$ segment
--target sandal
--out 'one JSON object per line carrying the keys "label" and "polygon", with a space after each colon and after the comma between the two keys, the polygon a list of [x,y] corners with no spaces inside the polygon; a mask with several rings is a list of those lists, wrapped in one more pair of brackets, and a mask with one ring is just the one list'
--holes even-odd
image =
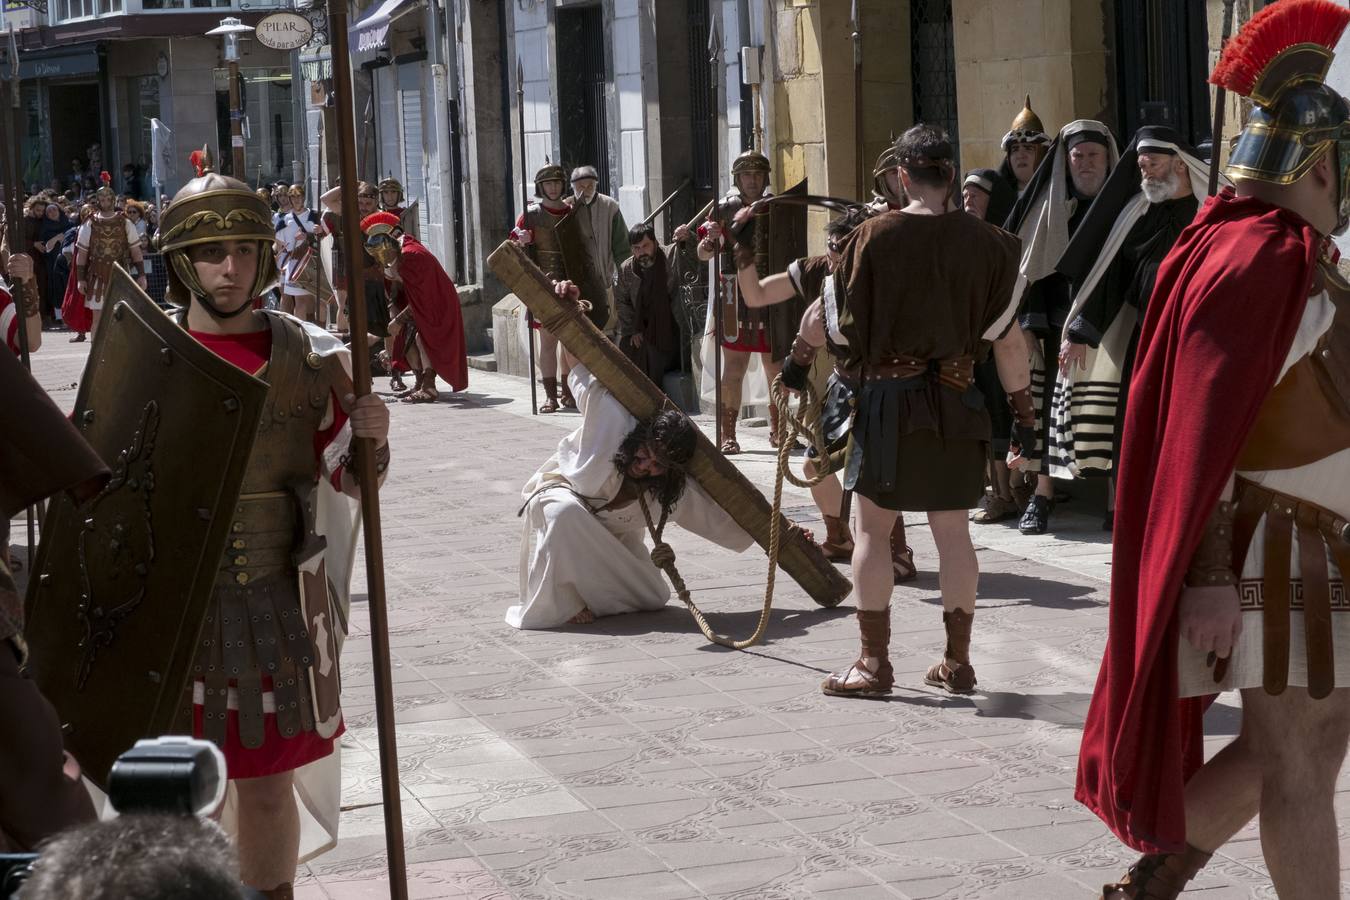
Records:
{"label": "sandal", "polygon": [[539,414],[552,414],[557,412],[559,408],[557,394],[558,380],[553,377],[543,377],[541,380],[546,398],[545,402],[538,407]]}
{"label": "sandal", "polygon": [[438,401],[439,397],[439,393],[437,389],[424,387],[416,390],[403,397],[401,402],[410,403],[433,403]]}
{"label": "sandal", "polygon": [[929,668],[924,679],[926,684],[944,689],[949,693],[962,695],[974,693],[977,682],[973,667],[968,664],[963,664],[949,658],[943,660]]}
{"label": "sandal", "polygon": [[869,670],[862,659],[858,659],[842,674],[832,673],[822,683],[821,691],[828,696],[845,696],[874,697],[888,695],[893,691],[893,676],[884,678],[885,670],[890,667],[883,665],[876,674]]}
{"label": "sandal", "polygon": [[892,550],[892,560],[894,580],[894,584],[899,584],[913,580],[917,577],[917,568],[913,559],[913,549],[906,545],[902,551]]}
{"label": "sandal", "polygon": [[992,524],[1018,517],[1021,510],[1013,500],[992,496],[987,499],[984,507],[974,512],[970,517],[971,522],[977,524]]}

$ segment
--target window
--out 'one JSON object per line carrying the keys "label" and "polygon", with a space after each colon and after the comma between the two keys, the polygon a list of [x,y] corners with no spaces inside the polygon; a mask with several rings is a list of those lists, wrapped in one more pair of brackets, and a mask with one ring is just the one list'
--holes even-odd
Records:
{"label": "window", "polygon": [[55,7],[55,19],[57,23],[68,21],[122,13],[124,9],[124,0],[56,0]]}
{"label": "window", "polygon": [[[292,97],[292,80],[289,68],[240,68],[240,97],[245,116],[245,173],[228,173],[251,184],[280,180],[291,181],[293,176],[292,162],[295,158]],[[216,69],[215,74],[218,144],[221,149],[221,171],[228,171],[232,164],[227,69]]]}

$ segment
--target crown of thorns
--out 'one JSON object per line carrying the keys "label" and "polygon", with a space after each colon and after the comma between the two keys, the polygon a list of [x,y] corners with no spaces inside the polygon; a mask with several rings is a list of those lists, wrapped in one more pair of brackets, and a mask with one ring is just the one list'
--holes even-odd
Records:
{"label": "crown of thorns", "polygon": [[911,169],[918,169],[929,168],[936,169],[944,173],[950,173],[954,168],[954,162],[949,158],[939,158],[921,155],[907,155],[899,157],[898,163],[902,168]]}

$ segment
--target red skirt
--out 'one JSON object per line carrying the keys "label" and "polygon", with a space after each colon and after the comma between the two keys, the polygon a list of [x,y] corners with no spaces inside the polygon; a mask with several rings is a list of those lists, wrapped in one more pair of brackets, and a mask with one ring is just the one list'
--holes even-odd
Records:
{"label": "red skirt", "polygon": [[[277,729],[275,712],[264,712],[264,743],[257,748],[247,748],[242,745],[239,734],[237,709],[227,709],[226,740],[221,749],[226,758],[228,779],[255,778],[294,770],[331,754],[337,739],[345,730],[345,722],[340,724],[336,733],[331,738],[324,738],[312,731],[301,731],[293,738],[284,738]],[[203,737],[203,706],[193,702],[193,736],[199,738]],[[263,692],[270,692],[272,688],[270,678],[263,676]]]}
{"label": "red skirt", "polygon": [[80,333],[88,333],[92,327],[92,311],[86,307],[84,295],[79,292],[77,285],[78,279],[73,271],[67,281],[66,288],[61,307],[62,320],[70,330]]}
{"label": "red skirt", "polygon": [[751,353],[767,353],[771,352],[768,336],[766,328],[744,330],[737,340],[731,341],[723,338],[722,345],[724,349],[735,351]]}

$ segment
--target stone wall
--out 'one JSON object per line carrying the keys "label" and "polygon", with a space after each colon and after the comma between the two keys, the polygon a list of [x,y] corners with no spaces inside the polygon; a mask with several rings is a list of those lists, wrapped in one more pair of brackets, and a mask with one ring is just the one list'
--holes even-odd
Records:
{"label": "stone wall", "polygon": [[1053,134],[1067,122],[1080,118],[1113,119],[1109,76],[1112,17],[1109,0],[953,0],[953,12],[962,168],[997,167],[1004,157],[999,144],[1028,93],[1048,132]]}

